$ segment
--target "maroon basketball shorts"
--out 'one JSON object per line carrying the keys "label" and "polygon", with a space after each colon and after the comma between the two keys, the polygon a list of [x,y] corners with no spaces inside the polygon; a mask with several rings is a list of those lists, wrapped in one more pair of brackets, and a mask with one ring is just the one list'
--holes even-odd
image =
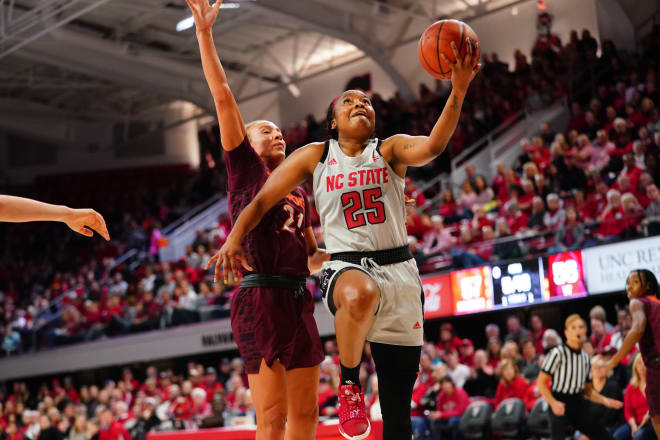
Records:
{"label": "maroon basketball shorts", "polygon": [[323,361],[324,355],[314,315],[315,306],[313,296],[306,290],[301,294],[290,288],[270,287],[243,287],[233,296],[231,306],[231,323],[233,334],[246,368],[248,374],[258,374],[262,358],[270,368],[276,359],[288,370],[317,366]]}

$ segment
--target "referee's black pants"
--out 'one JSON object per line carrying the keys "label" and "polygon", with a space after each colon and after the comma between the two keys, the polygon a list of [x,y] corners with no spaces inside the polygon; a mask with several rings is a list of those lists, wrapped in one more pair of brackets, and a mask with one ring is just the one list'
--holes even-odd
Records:
{"label": "referee's black pants", "polygon": [[564,440],[566,436],[567,427],[571,426],[586,435],[591,439],[598,440],[613,440],[613,438],[604,427],[601,420],[590,420],[587,416],[587,401],[582,394],[567,394],[553,393],[553,397],[565,404],[565,411],[563,416],[556,416],[550,409],[551,425],[550,423],[552,440]]}

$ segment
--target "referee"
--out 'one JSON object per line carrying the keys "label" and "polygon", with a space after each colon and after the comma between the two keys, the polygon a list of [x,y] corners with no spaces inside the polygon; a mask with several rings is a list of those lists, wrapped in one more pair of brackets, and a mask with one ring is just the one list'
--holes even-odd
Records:
{"label": "referee", "polygon": [[[582,350],[582,343],[586,335],[586,323],[578,314],[572,314],[565,320],[565,329],[566,343],[553,348],[544,360],[538,380],[538,387],[541,394],[551,406],[551,431],[553,440],[564,440],[568,424],[585,434],[591,439],[612,439],[600,421],[587,419],[587,399],[613,409],[618,409],[624,406],[622,402],[602,396],[592,388],[592,381],[591,361],[587,353]],[[547,387],[550,379],[552,390]]]}

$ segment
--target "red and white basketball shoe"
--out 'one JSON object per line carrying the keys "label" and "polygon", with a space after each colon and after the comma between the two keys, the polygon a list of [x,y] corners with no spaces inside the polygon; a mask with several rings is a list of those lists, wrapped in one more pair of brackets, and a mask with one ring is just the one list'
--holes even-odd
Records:
{"label": "red and white basketball shoe", "polygon": [[364,395],[360,387],[353,384],[347,384],[339,386],[339,406],[338,410],[339,418],[339,431],[342,436],[350,440],[362,440],[367,438],[370,433],[370,423],[365,411]]}

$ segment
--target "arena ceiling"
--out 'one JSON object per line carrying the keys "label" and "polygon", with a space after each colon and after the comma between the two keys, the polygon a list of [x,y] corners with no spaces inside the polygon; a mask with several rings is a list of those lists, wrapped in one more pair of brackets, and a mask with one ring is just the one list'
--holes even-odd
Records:
{"label": "arena ceiling", "polygon": [[[213,108],[202,74],[193,28],[177,32],[177,23],[190,15],[184,0],[0,0],[0,97],[16,102],[38,103],[71,115],[89,118],[123,118],[148,114],[149,109],[174,100],[189,100],[208,112]],[[392,79],[405,96],[412,97],[412,90],[390,62],[392,49],[419,36],[410,30],[444,17],[467,19],[530,0],[224,0],[231,8],[222,8],[213,36],[239,102],[286,86],[295,95],[295,83],[301,79],[365,56],[371,57]]]}

